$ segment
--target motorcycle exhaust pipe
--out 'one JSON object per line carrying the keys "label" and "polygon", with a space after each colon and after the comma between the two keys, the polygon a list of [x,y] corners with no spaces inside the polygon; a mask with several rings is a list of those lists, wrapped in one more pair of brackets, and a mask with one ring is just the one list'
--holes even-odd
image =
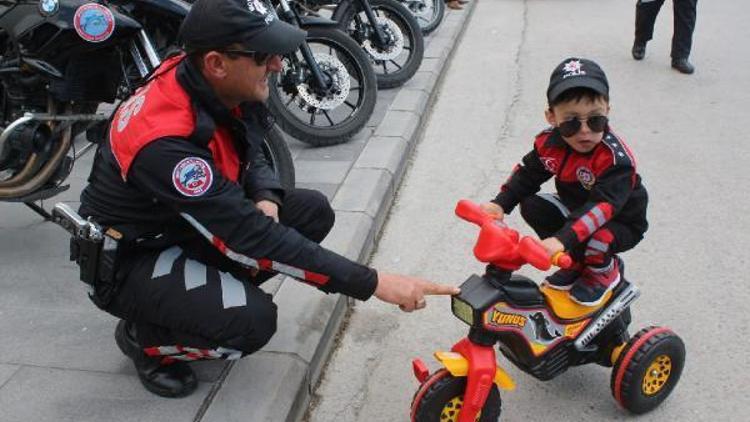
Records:
{"label": "motorcycle exhaust pipe", "polygon": [[[20,172],[19,172],[12,178],[4,181],[0,181],[0,187],[14,187],[22,184],[33,176],[35,170],[37,170],[40,164],[39,162],[40,158],[37,153],[32,153],[27,160]],[[0,161],[6,158],[7,153],[3,147],[8,141],[12,133],[20,127],[34,119],[33,115],[27,114],[11,123],[0,135]]]}
{"label": "motorcycle exhaust pipe", "polygon": [[32,159],[38,158],[36,155],[32,156],[19,174],[7,181],[3,182],[6,186],[0,185],[0,199],[20,198],[34,192],[44,184],[55,172],[64,158],[71,145],[72,139],[72,126],[69,126],[64,130],[60,144],[51,157],[41,168],[37,173],[30,177],[28,174],[36,165],[36,163],[31,163]]}

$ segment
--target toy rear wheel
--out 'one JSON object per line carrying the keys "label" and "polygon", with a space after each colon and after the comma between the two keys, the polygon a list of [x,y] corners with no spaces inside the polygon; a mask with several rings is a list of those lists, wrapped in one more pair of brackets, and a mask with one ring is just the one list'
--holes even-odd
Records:
{"label": "toy rear wheel", "polygon": [[685,361],[685,347],[683,342],[677,335],[667,328],[661,327],[648,327],[638,332],[627,344],[615,363],[611,377],[611,385],[612,393],[616,401],[631,413],[641,414],[652,410],[667,398],[679,380]]}
{"label": "toy rear wheel", "polygon": [[[411,413],[413,422],[453,422],[458,421],[458,417],[463,404],[463,397],[466,386],[466,377],[453,377],[446,369],[441,369],[430,375],[420,387],[412,400]],[[476,422],[495,422],[499,420],[501,409],[501,399],[497,386],[493,384],[482,411],[477,415]]]}

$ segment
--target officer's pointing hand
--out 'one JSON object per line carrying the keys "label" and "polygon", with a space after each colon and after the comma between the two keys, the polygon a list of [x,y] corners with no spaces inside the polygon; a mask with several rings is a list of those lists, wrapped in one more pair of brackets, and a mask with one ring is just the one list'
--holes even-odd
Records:
{"label": "officer's pointing hand", "polygon": [[386,273],[378,272],[378,283],[374,295],[379,299],[385,302],[398,305],[401,310],[408,312],[424,308],[426,304],[425,296],[430,295],[455,295],[460,293],[460,289],[456,287],[434,283],[420,278]]}

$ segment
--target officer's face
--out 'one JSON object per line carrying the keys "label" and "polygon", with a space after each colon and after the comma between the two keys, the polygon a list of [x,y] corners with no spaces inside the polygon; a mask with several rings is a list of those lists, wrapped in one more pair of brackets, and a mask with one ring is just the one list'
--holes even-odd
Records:
{"label": "officer's face", "polygon": [[277,55],[267,56],[260,61],[256,56],[213,51],[206,54],[203,63],[203,74],[213,87],[217,95],[228,108],[233,108],[243,102],[264,102],[269,96],[268,76],[273,72],[278,72],[282,69],[281,57]]}
{"label": "officer's face", "polygon": [[228,83],[234,90],[240,101],[259,102],[263,102],[268,98],[269,92],[268,77],[273,72],[278,72],[282,69],[281,56],[276,55],[272,55],[259,64],[254,57],[242,56],[233,58],[230,63],[228,77]]}

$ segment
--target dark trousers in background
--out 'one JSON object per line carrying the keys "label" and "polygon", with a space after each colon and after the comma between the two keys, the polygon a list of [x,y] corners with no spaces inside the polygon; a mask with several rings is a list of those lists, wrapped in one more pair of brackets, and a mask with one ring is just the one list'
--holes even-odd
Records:
{"label": "dark trousers in background", "polygon": [[[149,356],[162,356],[164,364],[174,360],[192,361],[202,359],[235,359],[258,350],[265,345],[276,331],[277,309],[272,297],[258,286],[274,274],[263,273],[253,276],[245,269],[224,257],[217,258],[216,250],[206,241],[198,245],[174,246],[164,250],[139,251],[128,263],[130,270],[119,292],[108,306],[107,311],[120,318],[135,323],[137,339]],[[316,242],[321,242],[333,227],[334,213],[327,199],[317,191],[297,189],[288,191],[279,215],[280,222]]]}
{"label": "dark trousers in background", "polygon": [[[642,239],[642,235],[636,232],[620,222],[614,220],[608,222],[601,227],[586,241],[568,252],[576,263],[591,266],[601,266],[609,263],[613,255],[631,249]],[[569,211],[556,195],[545,193],[530,196],[522,201],[520,205],[521,214],[524,219],[534,230],[541,239],[552,236],[561,229],[568,219]]]}
{"label": "dark trousers in background", "polygon": [[[674,12],[674,28],[672,42],[671,56],[673,59],[688,58],[691,51],[692,41],[692,37],[696,21],[696,12],[697,0],[672,0]],[[636,7],[635,40],[636,43],[646,43],[652,39],[656,17],[665,0],[638,0]]]}

